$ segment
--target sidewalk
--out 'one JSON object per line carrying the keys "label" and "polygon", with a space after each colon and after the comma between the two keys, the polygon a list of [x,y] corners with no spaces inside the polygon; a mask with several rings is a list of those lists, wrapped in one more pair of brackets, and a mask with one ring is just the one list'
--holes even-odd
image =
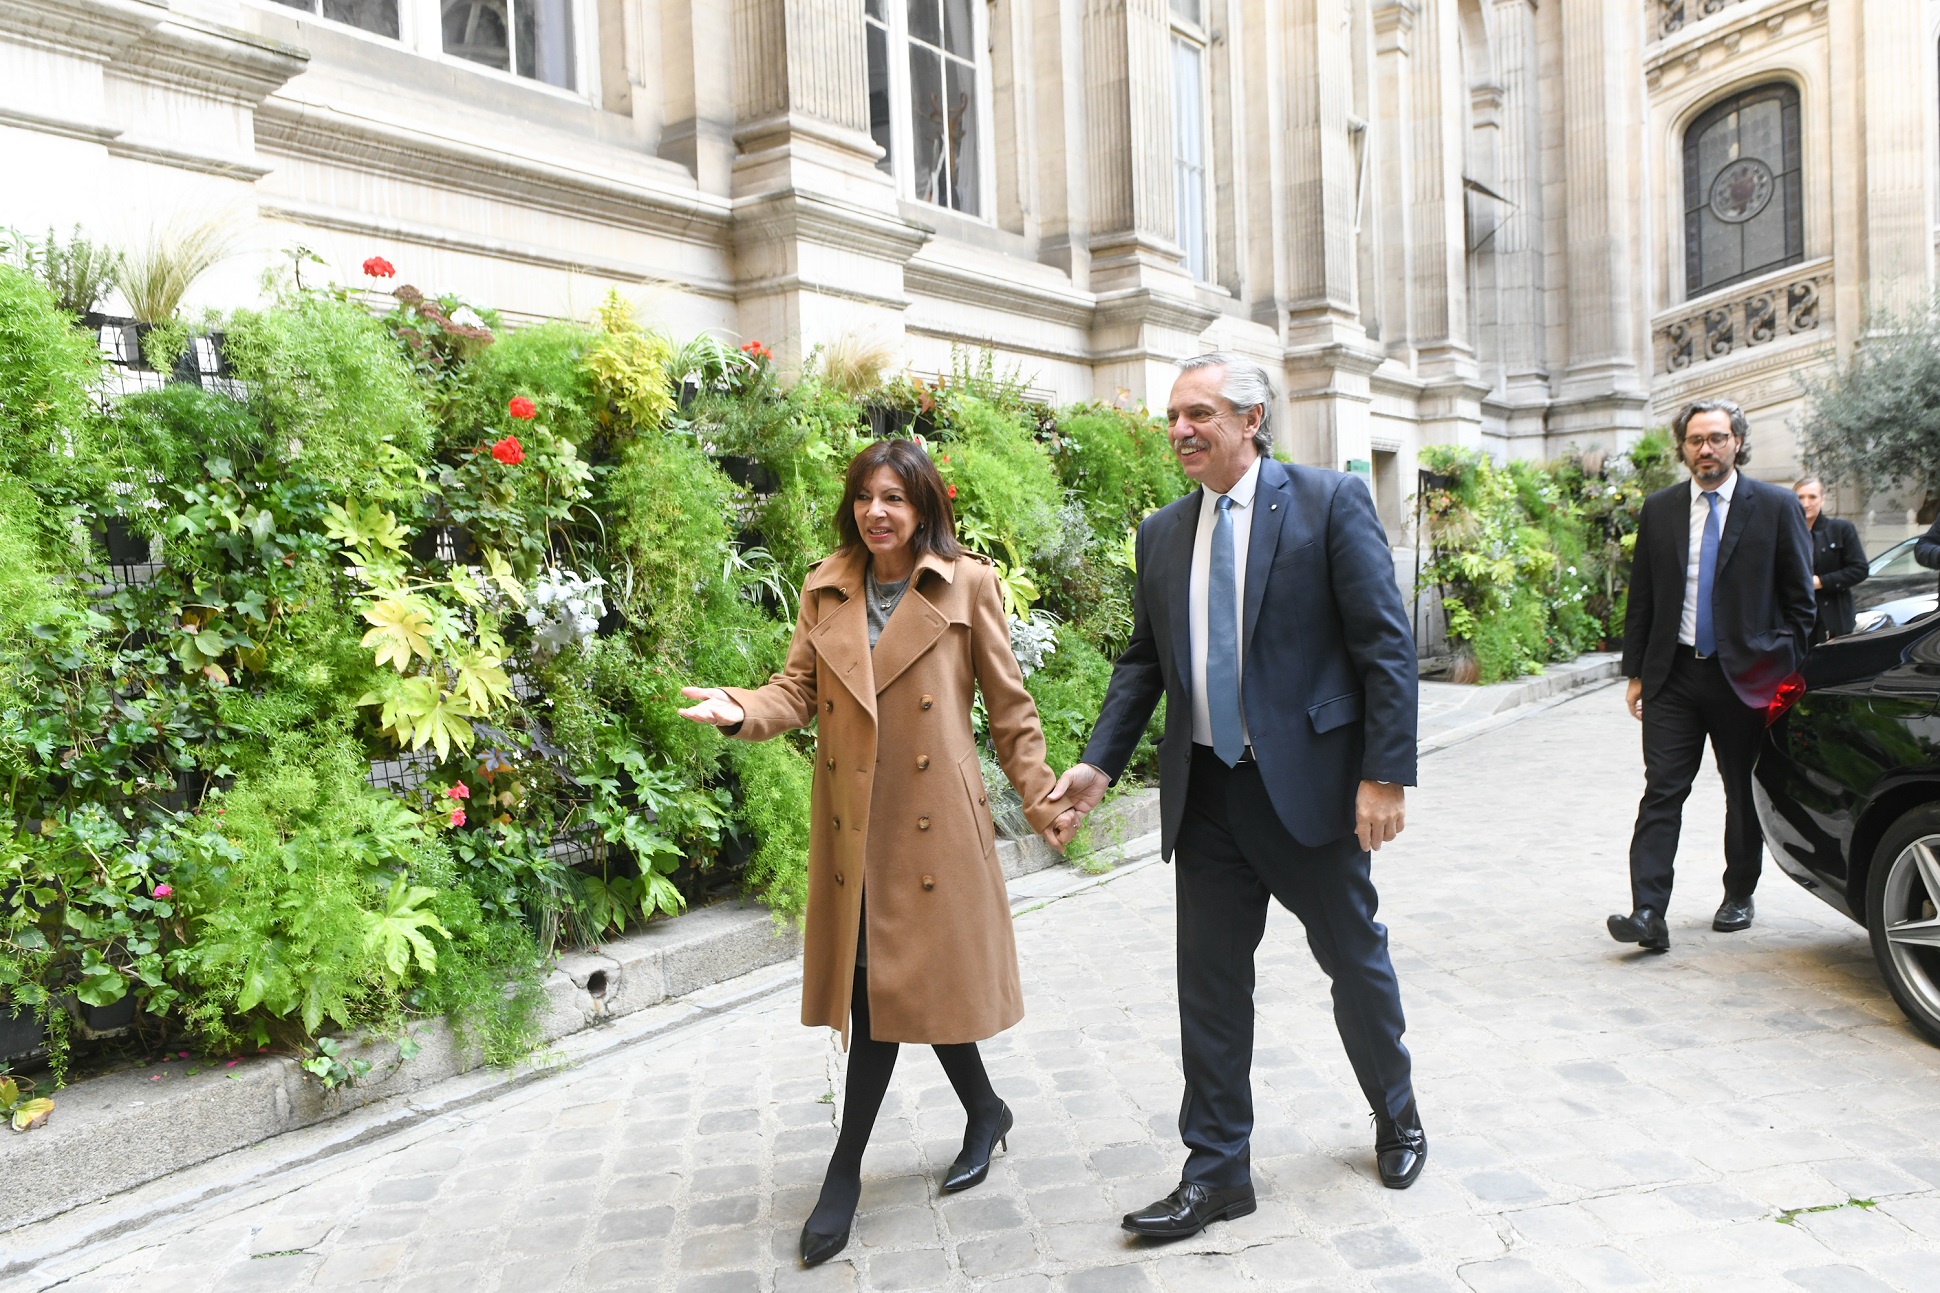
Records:
{"label": "sidewalk", "polygon": [[[10,1273],[15,1242],[33,1251],[139,1222],[157,1210],[222,1194],[243,1171],[231,1161],[256,1146],[258,1170],[279,1170],[344,1153],[370,1136],[390,1135],[546,1077],[540,1068],[470,1071],[439,1025],[419,1029],[425,1052],[384,1077],[396,1049],[379,1043],[366,1051],[378,1068],[361,1087],[327,1095],[286,1057],[246,1061],[235,1069],[205,1069],[190,1059],[95,1079],[59,1092],[56,1117],[37,1133],[0,1138],[0,1174],[15,1202],[0,1223],[0,1273]],[[653,926],[591,953],[565,956],[550,981],[546,1039],[555,1052],[579,1061],[654,1038],[707,1012],[710,984],[742,982],[746,991],[786,994],[799,980],[799,937],[777,929],[761,908],[719,907]],[[1036,838],[999,846],[1014,910],[1020,916],[1158,860],[1157,791],[1140,791],[1106,805],[1089,837],[1092,852],[1071,866]],[[1486,688],[1423,683],[1423,751],[1432,751],[1523,717],[1601,679],[1601,660]],[[43,1239],[22,1239],[31,1222],[59,1218]]]}

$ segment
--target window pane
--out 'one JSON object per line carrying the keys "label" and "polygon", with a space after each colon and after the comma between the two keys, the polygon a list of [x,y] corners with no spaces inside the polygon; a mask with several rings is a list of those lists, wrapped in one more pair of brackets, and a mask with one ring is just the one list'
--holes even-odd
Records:
{"label": "window pane", "polygon": [[912,41],[909,47],[911,107],[911,126],[915,196],[920,200],[941,204],[947,188],[946,163],[943,144],[945,120],[942,89],[941,55]]}
{"label": "window pane", "polygon": [[891,118],[891,102],[886,29],[874,22],[867,22],[867,44],[870,132],[873,139],[883,150],[883,157],[877,161],[878,169],[893,174]]}
{"label": "window pane", "polygon": [[317,11],[317,0],[275,0],[275,2],[297,9],[313,13]]}
{"label": "window pane", "polygon": [[1176,235],[1185,256],[1185,265],[1197,280],[1208,278],[1205,162],[1205,137],[1202,51],[1197,45],[1174,37],[1172,47],[1173,133]]}
{"label": "window pane", "polygon": [[972,0],[942,0],[944,27],[944,46],[948,52],[974,62],[975,54]]}
{"label": "window pane", "polygon": [[886,23],[887,19],[885,4],[885,0],[865,0],[865,14],[869,18]]}
{"label": "window pane", "polygon": [[966,214],[977,215],[980,211],[980,132],[974,67],[950,59],[945,65],[948,94],[949,163],[951,190],[948,205]]}
{"label": "window pane", "polygon": [[942,43],[942,33],[940,13],[940,0],[907,0],[907,13],[909,36],[915,40],[920,40],[939,47]]}
{"label": "window pane", "polygon": [[443,48],[446,53],[510,72],[509,35],[505,0],[442,0],[442,26]]}
{"label": "window pane", "polygon": [[1686,273],[1688,294],[1697,295],[1803,258],[1802,186],[1798,162],[1798,95],[1788,86],[1763,86],[1717,104],[1695,122],[1685,138]]}
{"label": "window pane", "polygon": [[[380,35],[395,38],[399,36],[398,0],[322,0],[322,13],[324,17]],[[302,7],[310,8],[306,2]]]}
{"label": "window pane", "polygon": [[574,85],[572,0],[515,0],[518,74],[570,90]]}

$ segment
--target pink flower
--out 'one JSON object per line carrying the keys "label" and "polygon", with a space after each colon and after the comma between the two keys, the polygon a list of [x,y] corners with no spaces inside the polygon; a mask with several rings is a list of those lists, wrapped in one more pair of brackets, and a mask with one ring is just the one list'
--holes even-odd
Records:
{"label": "pink flower", "polygon": [[464,826],[466,822],[466,814],[462,808],[454,808],[450,814],[449,823],[452,828],[459,828]]}
{"label": "pink flower", "polygon": [[173,892],[172,887],[166,883],[156,884],[152,891],[152,897],[159,899],[165,899],[171,897]]}
{"label": "pink flower", "polygon": [[185,1059],[190,1058],[191,1053],[187,1051],[179,1052],[179,1057]]}
{"label": "pink flower", "polygon": [[469,799],[471,793],[468,786],[463,782],[453,785],[444,792],[446,797],[457,799]]}
{"label": "pink flower", "polygon": [[494,459],[507,466],[515,466],[523,461],[524,453],[522,446],[515,436],[508,436],[491,445],[491,454]]}
{"label": "pink flower", "polygon": [[523,396],[515,396],[508,402],[508,411],[511,417],[521,420],[531,420],[536,417],[536,404],[530,399]]}
{"label": "pink flower", "polygon": [[373,256],[364,261],[362,267],[364,273],[368,276],[379,278],[389,278],[394,276],[396,271],[394,265],[386,259],[380,256]]}
{"label": "pink flower", "polygon": [[225,1067],[233,1068],[240,1062],[235,1059],[225,1062]]}

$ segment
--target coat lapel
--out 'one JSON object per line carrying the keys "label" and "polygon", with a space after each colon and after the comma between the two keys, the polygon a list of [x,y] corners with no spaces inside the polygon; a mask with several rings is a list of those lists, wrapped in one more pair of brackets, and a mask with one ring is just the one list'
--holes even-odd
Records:
{"label": "coat lapel", "polygon": [[1727,516],[1720,543],[1714,575],[1724,570],[1750,520],[1750,516],[1756,505],[1757,495],[1749,480],[1741,474]]}
{"label": "coat lapel", "polygon": [[862,585],[863,569],[858,554],[840,553],[818,565],[812,576],[804,584],[802,595],[836,599],[840,604],[823,612],[809,636],[830,673],[854,696],[873,721],[876,716],[875,688],[872,672]]}
{"label": "coat lapel", "polygon": [[[871,665],[874,677],[874,691],[880,693],[927,651],[949,627],[950,619],[919,589],[924,571],[934,571],[947,584],[953,582],[954,564],[927,553],[918,562],[909,588],[886,624],[874,650]],[[864,644],[866,650],[866,613]]]}
{"label": "coat lapel", "polygon": [[1241,649],[1242,662],[1250,653],[1250,645],[1259,616],[1268,577],[1289,511],[1286,473],[1275,460],[1262,460],[1251,510],[1248,562],[1245,574],[1243,630]]}
{"label": "coat lapel", "polygon": [[1204,491],[1201,487],[1189,495],[1189,505],[1181,509],[1171,534],[1162,536],[1159,547],[1166,615],[1170,622],[1172,638],[1172,663],[1182,696],[1189,700],[1192,690],[1190,627],[1190,575],[1197,528],[1203,506]]}

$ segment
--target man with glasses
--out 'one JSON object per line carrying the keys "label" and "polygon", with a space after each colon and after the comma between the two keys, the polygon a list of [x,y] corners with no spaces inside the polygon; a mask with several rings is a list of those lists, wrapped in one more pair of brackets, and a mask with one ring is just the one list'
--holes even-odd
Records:
{"label": "man with glasses", "polygon": [[1721,932],[1743,930],[1752,924],[1754,891],[1762,869],[1763,840],[1752,802],[1752,771],[1768,708],[1779,687],[1802,664],[1815,617],[1811,541],[1800,504],[1790,491],[1745,477],[1736,469],[1749,459],[1748,421],[1737,404],[1703,399],[1687,406],[1674,421],[1674,433],[1691,480],[1651,494],[1640,513],[1623,641],[1626,705],[1641,723],[1646,782],[1630,849],[1633,910],[1607,919],[1613,939],[1655,951],[1669,950],[1667,914],[1683,810],[1709,739],[1724,785],[1726,800],[1724,895],[1711,926]]}
{"label": "man with glasses", "polygon": [[1053,827],[1067,837],[1129,760],[1160,697],[1168,701],[1160,751],[1162,851],[1176,866],[1178,1003],[1185,1084],[1178,1125],[1188,1153],[1178,1189],[1123,1218],[1123,1228],[1148,1238],[1175,1239],[1256,1210],[1250,1171],[1255,958],[1273,900],[1296,913],[1332,990],[1336,1027],[1374,1119],[1375,1165],[1384,1186],[1407,1189],[1422,1169],[1427,1141],[1415,1107],[1400,995],[1370,873],[1370,855],[1404,828],[1405,790],[1416,774],[1417,672],[1412,634],[1388,544],[1367,486],[1348,474],[1275,461],[1268,424],[1273,391],[1262,367],[1241,357],[1216,352],[1183,362],[1167,408],[1171,446],[1184,472],[1202,487],[1146,519],[1138,531],[1133,633],[1118,661],[1084,760],[1066,772],[1048,799],[1072,804]]}

